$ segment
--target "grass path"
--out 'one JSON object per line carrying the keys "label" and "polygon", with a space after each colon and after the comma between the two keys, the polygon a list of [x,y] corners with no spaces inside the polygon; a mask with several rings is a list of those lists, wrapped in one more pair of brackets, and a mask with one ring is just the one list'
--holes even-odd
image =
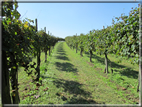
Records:
{"label": "grass path", "polygon": [[[119,99],[116,93],[115,95],[115,91],[111,88],[107,86],[107,84],[97,77],[95,72],[89,65],[82,61],[80,57],[78,57],[68,48],[66,44],[60,43],[62,44],[58,45],[57,53],[53,56],[53,61],[55,62],[52,67],[53,67],[52,70],[54,70],[56,75],[56,79],[54,81],[55,85],[60,87],[58,88],[60,88],[64,87],[62,91],[60,91],[64,93],[64,96],[68,96],[67,95],[71,96],[71,98],[67,98],[67,101],[64,102],[75,104],[73,103],[80,103],[80,104],[84,103],[103,104],[107,103],[114,104],[120,104],[122,103],[122,99],[120,97]],[[117,101],[113,100],[116,99],[117,99]]]}
{"label": "grass path", "polygon": [[[129,103],[134,104],[134,103],[136,99],[132,99],[133,96],[127,97],[129,93],[125,93],[124,91],[119,91],[114,88],[111,87],[111,84],[115,86],[117,86],[118,85],[111,82],[106,81],[106,77],[103,76],[105,75],[101,72],[102,68],[97,67],[90,63],[85,60],[84,57],[81,57],[68,47],[65,42],[60,42],[55,46],[54,51],[51,58],[50,57],[50,62],[47,67],[47,64],[42,64],[41,69],[41,78],[42,76],[44,86],[39,89],[39,93],[41,96],[40,98],[32,100],[34,104],[67,104],[131,104]],[[42,90],[46,88],[47,87],[48,87],[48,91],[44,92]],[[45,72],[44,69],[48,69]],[[41,56],[44,57],[44,55]]]}

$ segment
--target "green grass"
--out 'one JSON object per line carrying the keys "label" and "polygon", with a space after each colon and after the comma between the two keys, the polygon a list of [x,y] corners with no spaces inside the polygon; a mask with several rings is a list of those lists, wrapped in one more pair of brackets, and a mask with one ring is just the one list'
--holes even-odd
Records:
{"label": "green grass", "polygon": [[[139,66],[130,64],[126,59],[123,59],[121,63],[116,63],[121,59],[113,55],[108,55],[108,57],[112,63],[112,68],[114,69],[114,73],[105,74],[103,73],[105,66],[104,61],[104,57],[103,55],[101,56],[94,54],[92,59],[93,63],[89,63],[89,54],[83,54],[83,57],[80,57],[79,50],[77,54],[76,54],[75,50],[71,50],[66,44],[65,42],[60,42],[58,43],[57,43],[50,57],[48,55],[48,59],[47,63],[44,63],[44,53],[41,53],[41,64],[40,68],[41,72],[41,78],[43,86],[40,86],[37,91],[36,89],[36,83],[32,83],[32,78],[28,76],[22,68],[19,69],[19,76],[18,80],[20,85],[19,86],[20,104],[135,104],[139,102],[139,95],[136,91],[138,81],[137,79],[138,67]],[[123,88],[128,88],[124,91]],[[37,98],[33,97],[35,96],[39,97]],[[109,66],[109,70],[110,72],[110,68]],[[32,60],[36,60],[36,57],[35,59]],[[24,89],[27,88],[27,90]],[[40,97],[37,96],[40,95]],[[44,90],[47,89],[46,91]]]}

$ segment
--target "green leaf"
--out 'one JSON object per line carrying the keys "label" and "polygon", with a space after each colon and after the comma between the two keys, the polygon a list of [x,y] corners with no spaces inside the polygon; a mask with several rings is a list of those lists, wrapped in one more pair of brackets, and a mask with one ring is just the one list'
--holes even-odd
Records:
{"label": "green leaf", "polygon": [[16,67],[14,66],[11,68],[16,69]]}
{"label": "green leaf", "polygon": [[15,32],[15,35],[17,35],[17,32]]}

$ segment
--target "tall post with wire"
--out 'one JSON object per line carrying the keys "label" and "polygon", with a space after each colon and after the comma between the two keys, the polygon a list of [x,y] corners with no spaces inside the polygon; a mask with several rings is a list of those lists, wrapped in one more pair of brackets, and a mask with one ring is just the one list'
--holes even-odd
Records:
{"label": "tall post with wire", "polygon": [[[37,37],[38,39],[38,43],[40,44],[38,44],[37,57],[37,66],[36,70],[38,74],[36,80],[37,81],[39,81],[40,75],[40,47],[41,45],[39,40],[39,36]],[[36,33],[38,31],[37,20],[38,19],[35,19],[36,29]]]}
{"label": "tall post with wire", "polygon": [[77,42],[78,42],[77,37],[77,32],[76,34],[76,54],[77,52],[78,43]]}
{"label": "tall post with wire", "polygon": [[[45,62],[47,62],[47,47],[48,49],[47,44],[48,41],[47,41],[47,35],[45,35],[46,37],[44,37],[45,39],[45,50],[44,48],[45,56]],[[44,27],[45,34],[46,34],[46,27]]]}

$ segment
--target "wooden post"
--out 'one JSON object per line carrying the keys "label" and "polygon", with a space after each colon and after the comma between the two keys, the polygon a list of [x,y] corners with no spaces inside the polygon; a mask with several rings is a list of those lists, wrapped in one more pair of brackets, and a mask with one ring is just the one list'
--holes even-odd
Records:
{"label": "wooden post", "polygon": [[90,62],[92,62],[92,53],[93,53],[91,49],[90,51]]}
{"label": "wooden post", "polygon": [[105,51],[105,62],[106,66],[105,69],[105,73],[109,74],[108,73],[108,62],[107,53]]}
{"label": "wooden post", "polygon": [[38,28],[37,27],[37,19],[35,19],[36,29],[36,33]]}
{"label": "wooden post", "polygon": [[[36,70],[38,74],[36,80],[37,81],[39,81],[40,73],[40,46],[37,52],[37,66]],[[36,29],[36,33],[38,31],[37,20],[38,19],[35,19]],[[40,45],[40,44],[39,43],[39,45]]]}
{"label": "wooden post", "polygon": [[44,27],[44,30],[46,34],[46,27]]}
{"label": "wooden post", "polygon": [[[106,54],[107,50],[105,50],[105,62],[106,66],[104,72],[105,73],[109,74],[108,73],[108,61],[107,52]],[[105,29],[104,25],[103,28],[104,29]]]}
{"label": "wooden post", "polygon": [[[47,62],[47,48],[46,46],[44,50],[45,52],[45,62]],[[46,27],[44,27],[44,30],[46,34]]]}
{"label": "wooden post", "polygon": [[[78,44],[76,42],[76,54],[77,52],[77,46]],[[77,34],[76,32],[76,36],[77,38]],[[77,39],[76,40],[77,42]]]}

